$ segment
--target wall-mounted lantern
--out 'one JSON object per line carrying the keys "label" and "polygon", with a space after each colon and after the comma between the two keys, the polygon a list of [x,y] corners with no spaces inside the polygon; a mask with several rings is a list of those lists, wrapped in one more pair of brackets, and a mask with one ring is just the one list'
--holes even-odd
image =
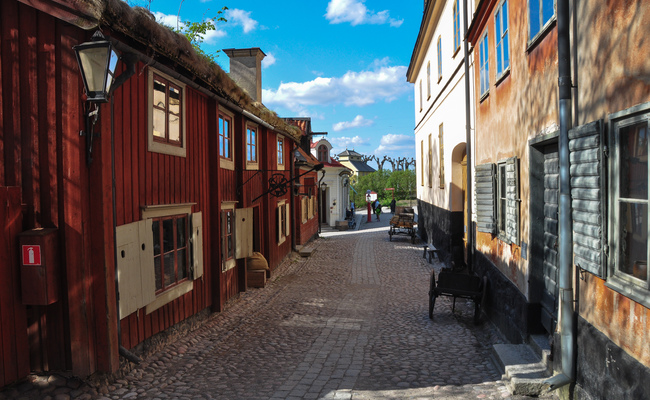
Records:
{"label": "wall-mounted lantern", "polygon": [[82,77],[88,102],[107,102],[111,88],[115,75],[116,68],[119,60],[119,55],[114,51],[112,43],[106,39],[100,31],[96,31],[92,36],[91,41],[83,43],[73,47],[76,55]]}

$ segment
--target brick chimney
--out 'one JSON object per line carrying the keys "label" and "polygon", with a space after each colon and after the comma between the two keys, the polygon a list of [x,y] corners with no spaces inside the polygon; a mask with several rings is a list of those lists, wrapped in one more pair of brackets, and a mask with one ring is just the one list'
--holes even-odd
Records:
{"label": "brick chimney", "polygon": [[223,49],[223,52],[230,58],[230,77],[252,97],[256,101],[262,102],[261,69],[261,61],[266,55],[259,47],[243,49]]}

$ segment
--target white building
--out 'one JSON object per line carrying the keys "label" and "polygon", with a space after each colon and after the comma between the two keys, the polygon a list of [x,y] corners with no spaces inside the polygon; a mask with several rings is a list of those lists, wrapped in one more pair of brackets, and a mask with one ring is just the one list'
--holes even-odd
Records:
{"label": "white building", "polygon": [[320,140],[311,143],[311,152],[324,166],[323,170],[325,173],[320,180],[319,202],[321,223],[326,224],[332,227],[336,227],[336,221],[344,220],[346,216],[346,210],[349,209],[349,179],[353,171],[346,167],[339,162],[330,157],[332,146],[326,139],[322,138]]}
{"label": "white building", "polygon": [[[454,247],[463,246],[466,242],[466,179],[467,173],[466,110],[464,52],[463,2],[459,0],[425,1],[423,18],[407,74],[408,81],[415,84],[415,132],[419,233],[423,240],[434,245],[444,252],[451,252]],[[470,65],[470,99],[473,98],[473,56],[471,51],[468,58]],[[474,1],[468,0],[469,17],[474,9]],[[473,102],[469,101],[472,124],[474,120]]]}

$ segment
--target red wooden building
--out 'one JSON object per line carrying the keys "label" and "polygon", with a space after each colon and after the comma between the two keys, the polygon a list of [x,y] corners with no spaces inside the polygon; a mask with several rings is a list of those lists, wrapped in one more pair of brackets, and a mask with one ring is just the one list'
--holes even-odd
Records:
{"label": "red wooden building", "polygon": [[[203,311],[221,311],[227,301],[246,289],[245,259],[253,250],[263,253],[272,271],[292,249],[291,219],[293,150],[302,133],[265,108],[251,90],[239,86],[218,67],[197,55],[185,38],[158,24],[145,9],[133,9],[120,0],[7,0],[0,3],[0,220],[0,282],[0,388],[24,377],[31,371],[68,370],[85,377],[97,371],[113,372],[119,368],[119,353],[127,354],[149,338]],[[85,101],[84,89],[73,46],[89,41],[96,30],[100,30],[121,56],[116,79],[124,82],[115,87],[109,102],[96,105]],[[39,249],[40,261],[22,255]],[[249,56],[261,58],[259,49],[247,49]]]}

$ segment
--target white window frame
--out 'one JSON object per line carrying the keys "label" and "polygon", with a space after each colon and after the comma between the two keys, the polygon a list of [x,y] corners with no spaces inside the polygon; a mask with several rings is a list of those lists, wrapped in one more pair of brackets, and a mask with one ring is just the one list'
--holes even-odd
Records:
{"label": "white window frame", "polygon": [[480,92],[480,96],[481,100],[487,96],[489,92],[489,60],[488,31],[487,28],[479,42],[478,46],[479,48],[479,72]]}
{"label": "white window frame", "polygon": [[[508,17],[509,15],[508,4],[508,0],[502,0],[496,10],[494,15],[495,35],[495,52],[496,72],[497,82],[510,70],[509,29]],[[508,59],[505,59],[506,50],[508,55]],[[505,19],[504,16],[504,10],[505,12]]]}
{"label": "white window frame", "polygon": [[285,142],[284,137],[279,134],[278,133],[276,140],[276,149],[277,165],[277,169],[280,170],[284,170],[285,168],[284,162],[285,152],[284,146]]}
{"label": "white window frame", "polygon": [[[529,46],[537,42],[538,38],[542,36],[555,20],[557,12],[556,9],[556,0],[551,0],[553,3],[553,13],[545,22],[543,17],[544,3],[545,0],[528,0],[527,9]],[[532,20],[534,15],[539,22],[539,30],[535,32],[532,31],[533,27]],[[536,5],[538,6],[536,10],[532,9]]]}
{"label": "white window frame", "polygon": [[[158,153],[182,157],[186,157],[187,149],[186,120],[186,105],[187,101],[186,96],[187,89],[185,84],[163,73],[152,68],[148,68],[147,105],[148,131],[147,135],[148,151]],[[157,75],[179,87],[181,91],[181,127],[180,125],[181,142],[180,146],[173,144],[160,142],[154,139],[153,128],[153,91],[154,75]]]}
{"label": "white window frame", "polygon": [[460,29],[461,22],[460,17],[460,10],[459,6],[460,0],[455,0],[453,7],[453,22],[454,36],[454,40],[453,57],[459,52],[462,40],[461,38]]}
{"label": "white window frame", "polygon": [[276,215],[276,222],[278,241],[278,245],[283,244],[287,239],[290,235],[290,212],[289,205],[286,200],[281,200],[277,202]]}
{"label": "white window frame", "polygon": [[[650,256],[650,247],[647,242],[650,237],[650,194],[647,199],[628,198],[624,199],[620,197],[620,181],[622,146],[620,134],[620,129],[634,125],[646,123],[646,141],[643,145],[646,149],[646,163],[648,163],[648,173],[650,178],[650,164],[647,159],[650,142],[647,137],[650,132],[650,103],[646,103],[609,116],[609,144],[610,154],[608,160],[609,201],[608,220],[609,230],[608,234],[609,254],[607,286],[647,307],[650,307],[650,273],[647,266],[647,260]],[[623,245],[620,231],[621,227],[619,222],[620,205],[622,203],[645,205],[648,210],[646,212],[643,230],[645,230],[646,254],[645,267],[646,281],[620,269],[620,250]],[[650,186],[650,182],[646,182],[646,192]],[[638,263],[638,269],[643,267],[642,263]],[[637,263],[633,266],[637,268]]]}

